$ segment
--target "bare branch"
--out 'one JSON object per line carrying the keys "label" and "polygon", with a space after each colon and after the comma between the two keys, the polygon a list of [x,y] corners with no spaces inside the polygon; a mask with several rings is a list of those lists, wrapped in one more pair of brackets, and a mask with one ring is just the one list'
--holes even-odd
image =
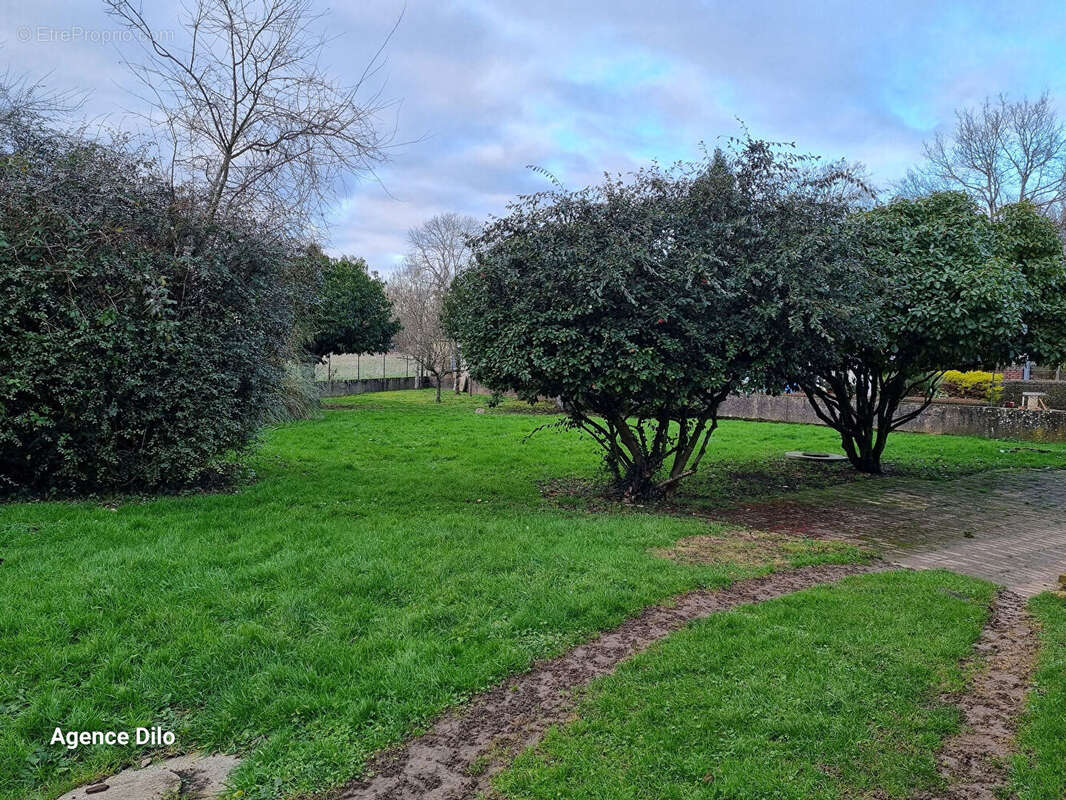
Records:
{"label": "bare branch", "polygon": [[993,216],[1005,204],[1025,200],[1050,213],[1066,201],[1066,130],[1046,92],[1035,99],[1009,100],[1006,95],[985,99],[980,108],[957,110],[955,127],[948,136],[939,131],[924,147],[927,164],[908,175],[897,188],[905,195],[921,194],[933,190],[955,189],[967,192]]}
{"label": "bare branch", "polygon": [[364,83],[378,71],[385,46],[395,31],[395,25],[354,86],[341,86],[324,73],[318,63],[326,39],[314,30],[320,17],[312,11],[309,0],[197,0],[181,22],[184,38],[178,44],[159,34],[133,0],[106,0],[109,12],[138,34],[143,47],[143,63],[127,65],[151,91],[151,99],[163,131],[172,131],[175,180],[194,184],[205,198],[205,217],[239,210],[302,231],[322,216],[344,176],[372,174],[374,165],[386,159],[390,139],[379,118],[390,104],[381,100],[380,91],[364,97]]}

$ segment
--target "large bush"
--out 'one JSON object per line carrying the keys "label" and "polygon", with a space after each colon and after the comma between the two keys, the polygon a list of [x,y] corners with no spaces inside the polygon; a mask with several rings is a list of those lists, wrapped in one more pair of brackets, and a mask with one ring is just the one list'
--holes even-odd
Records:
{"label": "large bush", "polygon": [[174,192],[147,162],[121,142],[109,143],[43,130],[37,121],[12,115],[4,119],[0,139],[0,493],[60,493],[174,489],[217,479],[254,438],[263,406],[282,376],[284,351],[293,323],[293,295],[288,244],[248,220],[222,219],[209,226],[201,223],[196,203]]}
{"label": "large bush", "polygon": [[[878,474],[889,434],[913,419],[932,401],[941,371],[954,366],[975,367],[1006,363],[1025,354],[1058,359],[1066,344],[1066,264],[1053,225],[1027,202],[1008,206],[991,219],[963,193],[941,192],[914,200],[900,199],[855,216],[840,232],[837,257],[822,260],[823,269],[811,272],[807,284],[828,286],[827,299],[838,309],[821,327],[800,330],[794,343],[800,374],[796,377],[820,418],[840,433],[842,446],[855,468]],[[924,404],[901,406],[903,399],[924,392]]]}
{"label": "large bush", "polygon": [[474,240],[474,263],[454,282],[445,316],[474,377],[496,390],[514,390],[521,398],[556,397],[569,414],[569,423],[591,435],[603,449],[608,467],[623,497],[636,499],[668,493],[697,468],[717,421],[717,409],[728,393],[745,387],[784,387],[782,376],[793,356],[782,344],[781,327],[809,323],[808,313],[821,314],[812,302],[801,308],[789,301],[790,287],[799,282],[814,249],[809,240],[822,234],[836,204],[819,200],[834,181],[829,173],[811,181],[791,157],[762,142],[748,141],[735,152],[670,170],[651,167],[627,178],[576,192],[559,190],[520,199]]}
{"label": "large bush", "polygon": [[364,259],[345,257],[335,259],[318,252],[312,252],[307,256],[318,260],[323,278],[320,296],[310,316],[311,327],[305,345],[308,353],[320,361],[330,354],[360,354],[385,352],[391,347],[393,338],[400,329],[400,323],[395,319],[392,306],[386,294],[384,281],[375,273],[371,273]]}

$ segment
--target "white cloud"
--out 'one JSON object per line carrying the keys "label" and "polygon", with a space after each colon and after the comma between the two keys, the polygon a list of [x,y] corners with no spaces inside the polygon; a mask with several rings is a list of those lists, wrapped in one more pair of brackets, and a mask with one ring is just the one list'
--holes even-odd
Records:
{"label": "white cloud", "polygon": [[[935,126],[950,123],[952,109],[994,92],[1062,91],[1066,70],[1059,55],[1066,28],[1066,16],[1055,3],[930,3],[918,0],[867,5],[839,0],[815,4],[762,0],[742,3],[689,0],[541,0],[409,0],[401,23],[387,49],[387,64],[368,91],[384,87],[384,97],[399,99],[396,140],[408,141],[378,173],[387,190],[368,179],[351,185],[335,210],[329,250],[364,256],[376,269],[388,271],[405,250],[406,230],[434,213],[452,210],[481,217],[500,212],[513,195],[545,187],[545,182],[524,167],[532,162],[557,171],[570,186],[596,180],[603,171],[627,169],[653,157],[663,161],[696,156],[699,141],[737,133],[737,116],[758,136],[796,141],[800,149],[865,160],[879,183],[897,178],[919,157],[921,141]],[[53,87],[92,90],[86,113],[135,126],[123,111],[140,107],[120,55],[136,56],[136,48],[89,41],[52,42],[20,41],[21,29],[117,30],[98,2],[0,0],[0,55],[17,71],[48,78]],[[404,7],[402,0],[363,0],[330,10],[324,20],[333,36],[325,61],[343,80],[355,81]],[[155,0],[148,7],[157,26],[174,25],[180,4]]]}

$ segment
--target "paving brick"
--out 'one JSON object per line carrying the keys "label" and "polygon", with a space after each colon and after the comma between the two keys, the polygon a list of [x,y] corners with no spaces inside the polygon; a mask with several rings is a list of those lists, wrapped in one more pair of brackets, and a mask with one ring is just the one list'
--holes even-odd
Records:
{"label": "paving brick", "polygon": [[774,500],[737,507],[718,515],[723,519],[760,529],[853,541],[872,548],[892,563],[917,568],[943,568],[996,581],[1027,597],[1054,587],[1058,576],[1066,571],[1066,470],[1042,469],[987,472],[948,481],[928,481],[888,478],[867,480],[829,489],[805,492]]}

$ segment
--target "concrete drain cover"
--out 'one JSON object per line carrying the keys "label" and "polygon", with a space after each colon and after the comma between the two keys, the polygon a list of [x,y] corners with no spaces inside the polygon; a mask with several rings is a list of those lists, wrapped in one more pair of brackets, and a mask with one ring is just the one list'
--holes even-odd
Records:
{"label": "concrete drain cover", "polygon": [[785,454],[787,458],[799,460],[825,462],[838,462],[847,460],[845,456],[837,454],[802,451],[789,451]]}
{"label": "concrete drain cover", "polygon": [[193,754],[154,763],[140,769],[128,769],[119,774],[76,789],[63,795],[59,800],[171,800],[176,797],[185,800],[213,800],[221,795],[228,775],[241,761],[236,757],[224,755],[204,756]]}

